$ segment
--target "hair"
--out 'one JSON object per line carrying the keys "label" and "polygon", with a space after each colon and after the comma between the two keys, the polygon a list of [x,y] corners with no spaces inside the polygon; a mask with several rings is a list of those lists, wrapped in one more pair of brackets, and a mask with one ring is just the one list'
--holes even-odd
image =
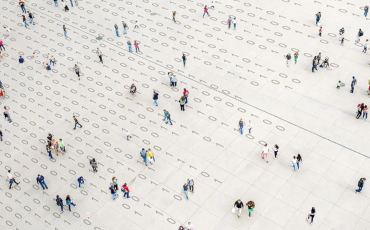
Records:
{"label": "hair", "polygon": [[315,207],[312,207],[311,212],[315,213]]}
{"label": "hair", "polygon": [[115,176],[114,178],[113,176],[112,181],[117,178]]}
{"label": "hair", "polygon": [[300,156],[299,152],[297,156]]}
{"label": "hair", "polygon": [[124,186],[127,186],[127,183],[124,183]]}
{"label": "hair", "polygon": [[267,142],[266,144],[263,146],[267,146]]}
{"label": "hair", "polygon": [[37,175],[40,176],[40,174]]}
{"label": "hair", "polygon": [[10,171],[12,170],[8,170],[8,173],[12,172]]}
{"label": "hair", "polygon": [[296,159],[296,156],[293,156],[293,159]]}

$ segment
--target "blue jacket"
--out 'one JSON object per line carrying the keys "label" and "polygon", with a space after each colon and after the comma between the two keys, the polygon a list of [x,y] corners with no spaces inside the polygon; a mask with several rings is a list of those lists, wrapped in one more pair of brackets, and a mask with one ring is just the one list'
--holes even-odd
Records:
{"label": "blue jacket", "polygon": [[39,177],[36,178],[38,184],[39,183],[45,182],[44,181],[44,176],[41,175],[39,179]]}
{"label": "blue jacket", "polygon": [[79,184],[80,183],[84,183],[84,179],[80,177],[78,179]]}

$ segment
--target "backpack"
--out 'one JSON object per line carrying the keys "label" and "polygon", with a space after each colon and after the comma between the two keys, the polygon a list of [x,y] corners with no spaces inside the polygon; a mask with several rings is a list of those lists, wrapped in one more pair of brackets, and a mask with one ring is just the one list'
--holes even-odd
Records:
{"label": "backpack", "polygon": [[365,34],[363,33],[365,32],[361,31],[359,32],[360,36],[363,36]]}
{"label": "backpack", "polygon": [[363,180],[361,178],[358,183],[358,187],[363,187]]}
{"label": "backpack", "polygon": [[60,198],[56,200],[56,204],[59,206],[61,206],[61,199]]}

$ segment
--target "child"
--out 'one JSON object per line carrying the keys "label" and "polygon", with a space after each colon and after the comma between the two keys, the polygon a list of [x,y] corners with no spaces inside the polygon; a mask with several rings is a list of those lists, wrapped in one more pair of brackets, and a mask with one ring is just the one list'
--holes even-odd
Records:
{"label": "child", "polygon": [[344,36],[342,36],[341,42],[340,46],[341,44],[343,47],[344,40]]}
{"label": "child", "polygon": [[322,32],[322,26],[320,26],[319,32],[319,36],[321,36]]}
{"label": "child", "polygon": [[337,84],[337,87],[335,88],[340,89],[341,85],[341,81],[340,80]]}

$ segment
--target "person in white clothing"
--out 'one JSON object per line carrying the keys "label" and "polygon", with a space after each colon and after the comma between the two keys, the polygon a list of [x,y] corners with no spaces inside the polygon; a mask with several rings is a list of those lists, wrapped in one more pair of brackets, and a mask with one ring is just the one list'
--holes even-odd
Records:
{"label": "person in white clothing", "polygon": [[266,160],[267,164],[268,162],[268,157],[269,149],[266,143],[263,148],[263,150],[261,154],[261,157]]}
{"label": "person in white clothing", "polygon": [[296,156],[293,156],[292,163],[292,164],[294,171],[296,171],[297,165],[297,161]]}
{"label": "person in white clothing", "polygon": [[249,131],[249,134],[251,134],[252,124],[251,120],[249,120],[247,127]]}
{"label": "person in white clothing", "polygon": [[366,53],[367,51],[368,44],[368,40],[367,38],[364,44],[364,47],[362,52]]}
{"label": "person in white clothing", "polygon": [[127,140],[128,142],[131,137],[132,139],[132,136],[131,136],[129,131],[127,131],[126,138],[127,136]]}
{"label": "person in white clothing", "polygon": [[3,28],[4,28],[6,32],[3,37],[4,39],[9,38],[10,38],[11,34],[11,29],[7,26],[4,25]]}
{"label": "person in white clothing", "polygon": [[237,23],[236,18],[235,16],[233,21],[234,27],[234,29],[236,29],[236,25]]}
{"label": "person in white clothing", "polygon": [[186,224],[186,229],[189,230],[194,230],[194,225],[190,222],[188,222],[187,226]]}

